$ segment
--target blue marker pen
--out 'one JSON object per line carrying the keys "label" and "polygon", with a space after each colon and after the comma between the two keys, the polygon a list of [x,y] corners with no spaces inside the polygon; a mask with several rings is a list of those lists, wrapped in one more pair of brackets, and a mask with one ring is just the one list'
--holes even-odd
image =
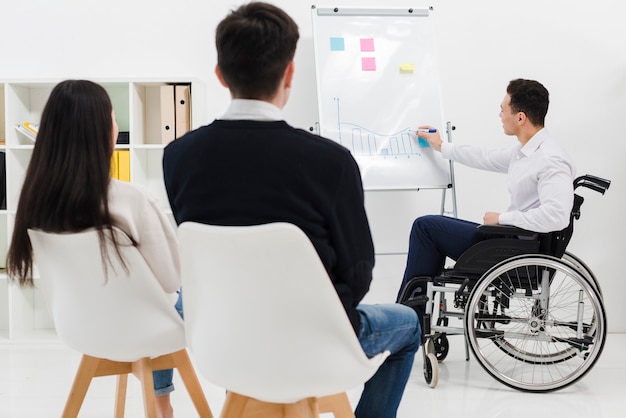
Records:
{"label": "blue marker pen", "polygon": [[426,133],[435,133],[438,131],[435,129],[417,129],[417,133],[421,133],[419,132]]}

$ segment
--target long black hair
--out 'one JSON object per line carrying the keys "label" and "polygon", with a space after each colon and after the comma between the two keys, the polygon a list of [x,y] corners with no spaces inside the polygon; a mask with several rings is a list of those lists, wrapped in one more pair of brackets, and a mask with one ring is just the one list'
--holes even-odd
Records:
{"label": "long black hair", "polygon": [[75,232],[94,227],[99,231],[102,252],[106,259],[105,240],[105,230],[109,230],[119,256],[119,251],[112,228],[108,205],[108,192],[110,180],[110,165],[114,146],[113,133],[112,104],[107,92],[102,86],[87,80],[65,80],[54,87],[43,110],[38,133],[19,199],[11,242],[7,256],[7,271],[10,279],[18,281],[20,285],[33,285],[32,276],[33,257],[31,244],[27,232],[29,228],[39,229],[49,232]]}

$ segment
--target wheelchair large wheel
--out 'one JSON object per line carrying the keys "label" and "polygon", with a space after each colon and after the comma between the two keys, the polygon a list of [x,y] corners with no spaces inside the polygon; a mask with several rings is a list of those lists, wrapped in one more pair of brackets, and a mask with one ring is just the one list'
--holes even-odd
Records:
{"label": "wheelchair large wheel", "polygon": [[483,368],[496,379],[506,385],[523,391],[544,392],[560,389],[574,383],[590,370],[601,354],[606,337],[606,318],[601,296],[596,288],[583,273],[569,263],[553,257],[540,255],[525,255],[506,260],[489,270],[475,285],[466,306],[465,317],[465,333],[472,351]]}
{"label": "wheelchair large wheel", "polygon": [[575,255],[566,251],[563,255],[562,260],[567,262],[572,265],[582,273],[587,278],[589,282],[593,284],[601,297],[602,295],[601,288],[597,279],[594,274],[588,266],[579,258]]}
{"label": "wheelchair large wheel", "polygon": [[[592,285],[602,299],[602,292],[596,277],[588,266],[579,258],[573,254],[565,252],[561,260],[573,267],[584,276],[588,283]],[[528,362],[532,362],[539,357],[539,361],[543,361],[542,356],[532,352],[525,352],[504,339],[501,341],[496,342],[502,350],[517,358]],[[564,351],[551,353],[551,360],[555,362],[559,362],[567,360],[572,357],[577,355],[576,350],[566,349]],[[591,325],[587,328],[590,336],[596,331],[596,321],[594,320]],[[483,323],[482,326],[486,328],[491,324]]]}

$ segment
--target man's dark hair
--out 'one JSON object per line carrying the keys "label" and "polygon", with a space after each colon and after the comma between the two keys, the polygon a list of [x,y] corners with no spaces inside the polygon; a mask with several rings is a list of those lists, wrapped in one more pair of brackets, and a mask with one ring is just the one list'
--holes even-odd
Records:
{"label": "man's dark hair", "polygon": [[217,64],[224,79],[234,97],[244,99],[268,99],[274,95],[289,63],[293,60],[299,35],[298,27],[291,17],[278,7],[262,2],[252,2],[232,11],[219,24],[216,30],[216,44],[218,56]]}
{"label": "man's dark hair", "polygon": [[533,125],[544,127],[545,123],[545,117],[547,113],[549,104],[549,94],[547,89],[540,83],[534,80],[516,79],[510,82],[507,88],[507,92],[510,97],[510,106],[513,113],[524,112],[529,120]]}

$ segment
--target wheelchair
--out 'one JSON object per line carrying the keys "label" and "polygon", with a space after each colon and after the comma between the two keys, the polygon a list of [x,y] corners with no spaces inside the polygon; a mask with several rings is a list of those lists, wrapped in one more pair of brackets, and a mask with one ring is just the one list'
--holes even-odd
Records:
{"label": "wheelchair", "polygon": [[[558,390],[574,383],[586,374],[600,357],[607,334],[606,316],[600,286],[594,274],[583,261],[565,250],[573,232],[574,221],[578,219],[584,198],[575,193],[574,203],[568,227],[561,231],[546,233],[537,233],[510,226],[498,225],[479,225],[480,230],[499,237],[479,242],[461,255],[452,268],[447,268],[437,277],[415,277],[408,282],[402,292],[400,302],[415,309],[421,318],[423,334],[424,378],[430,387],[437,386],[439,375],[439,363],[445,359],[449,350],[448,335],[464,335],[466,360],[470,360],[468,345],[474,356],[487,373],[506,386],[526,392],[548,392]],[[588,174],[574,179],[574,190],[582,187],[604,194],[611,182]]]}

